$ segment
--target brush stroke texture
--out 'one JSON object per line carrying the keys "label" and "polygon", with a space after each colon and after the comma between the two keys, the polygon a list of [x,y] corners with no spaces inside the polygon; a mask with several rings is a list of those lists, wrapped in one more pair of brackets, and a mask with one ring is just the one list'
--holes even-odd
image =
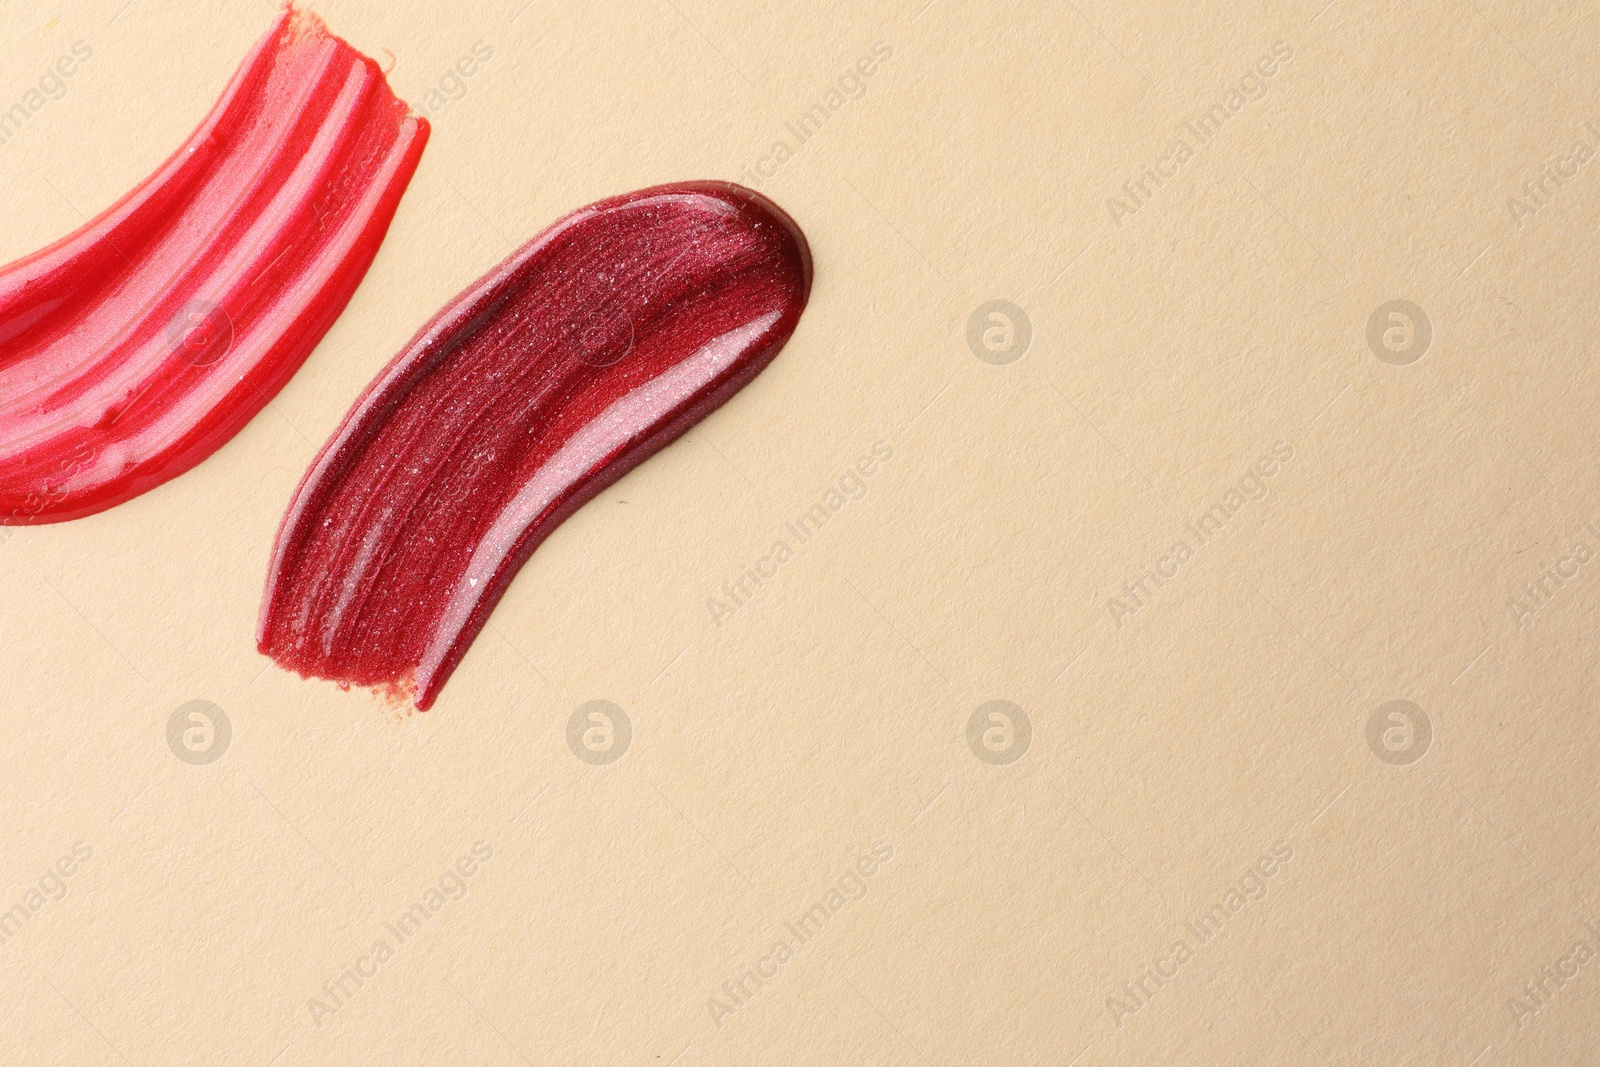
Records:
{"label": "brush stroke texture", "polygon": [[201,462],[248,422],[296,371],[347,303],[378,249],[427,139],[428,125],[392,94],[376,64],[336,37],[311,13],[286,10],[251,51],[206,119],[157,171],[103,213],[54,245],[0,270],[0,524],[50,523],[89,515],[137,496]]}
{"label": "brush stroke texture", "polygon": [[301,674],[412,694],[419,709],[429,707],[519,568],[544,538],[579,507],[718,406],[766,366],[794,330],[810,291],[811,259],[804,237],[785,213],[754,192],[721,182],[659,186],[601,202],[561,219],[464,292],[427,324],[361,397],[297,489],[277,538],[258,626],[259,650]]}

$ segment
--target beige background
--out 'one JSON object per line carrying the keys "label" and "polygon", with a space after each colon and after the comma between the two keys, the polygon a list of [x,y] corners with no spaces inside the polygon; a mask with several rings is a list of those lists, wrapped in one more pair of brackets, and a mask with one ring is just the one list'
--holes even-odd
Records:
{"label": "beige background", "polygon": [[[1595,284],[1600,162],[1582,168],[1519,221],[1506,201],[1592,132],[1600,26],[1588,5],[1515,2],[1037,3],[924,0],[813,4],[319,1],[312,6],[362,50],[395,57],[391,83],[418,107],[436,89],[433,139],[381,253],[348,310],[272,406],[197,470],[105,515],[0,535],[0,630],[8,733],[0,773],[0,910],[20,903],[76,845],[93,853],[0,949],[0,1062],[22,1064],[1238,1064],[1585,1064],[1600,1040],[1600,959],[1534,1001],[1524,989],[1600,928],[1593,637],[1600,594]],[[253,631],[267,553],[290,491],[359,390],[439,304],[562,213],[604,196],[676,178],[737,178],[881,41],[894,54],[762,188],[800,220],[818,264],[810,308],[782,357],[725,408],[583,510],[536,553],[430,714],[397,716],[371,696],[289,676],[254,653]],[[274,12],[266,1],[9,0],[0,52],[0,108],[11,107],[76,40],[93,55],[0,151],[0,254],[9,261],[70,230],[148,173],[196,123]],[[1293,57],[1135,212],[1114,222],[1107,203],[1281,41]],[[894,456],[730,617],[708,607],[878,441]],[[1108,606],[1281,440],[1293,457],[1134,613]],[[309,1006],[479,841],[494,855],[336,1011]],[[731,1015],[711,1003],[880,842],[893,857]],[[590,766],[567,747],[568,716],[596,698],[624,708],[634,736],[620,761]],[[1434,334],[1420,362],[1388,365],[1367,344],[1368,317],[1395,298],[1419,304]],[[992,366],[968,348],[968,317],[996,298],[1022,307],[1033,335],[1021,360]],[[168,750],[167,719],[193,699],[219,706],[233,730],[221,759],[193,766]],[[996,767],[968,748],[968,718],[997,698],[1020,706],[1033,731],[1021,759]],[[1433,729],[1420,761],[1380,761],[1366,736],[1375,708],[1412,700]],[[1568,573],[1530,613],[1507,605],[1552,566]],[[1184,926],[1220,901],[1231,917],[1204,946]],[[494,55],[457,84],[450,70],[481,41]],[[1146,965],[1173,974],[1128,1000]]]}

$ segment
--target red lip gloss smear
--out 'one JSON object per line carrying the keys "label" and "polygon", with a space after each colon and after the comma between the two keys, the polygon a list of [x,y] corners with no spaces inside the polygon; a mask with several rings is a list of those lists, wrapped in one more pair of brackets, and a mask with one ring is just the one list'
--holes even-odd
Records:
{"label": "red lip gloss smear", "polygon": [[85,516],[121,503],[187,470],[217,449],[254,416],[294,373],[345,306],[376,253],[427,140],[428,126],[391,92],[376,64],[330,33],[312,13],[286,10],[243,63],[207,118],[156,172],[107,210],[62,241],[0,270],[0,524],[48,523]]}
{"label": "red lip gloss smear", "polygon": [[809,296],[812,260],[803,234],[782,210],[751,190],[725,183],[699,182],[650,188],[593,204],[562,219],[450,302],[366,390],[304,478],[279,530],[258,627],[259,650],[298,673],[412,695],[418,709],[428,709],[520,567],[545,538],[579,507],[724,402],[768,364],[791,335]]}

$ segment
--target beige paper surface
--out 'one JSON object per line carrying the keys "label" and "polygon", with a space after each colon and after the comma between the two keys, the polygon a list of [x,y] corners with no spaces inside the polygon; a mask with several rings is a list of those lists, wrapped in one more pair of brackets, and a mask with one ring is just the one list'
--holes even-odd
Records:
{"label": "beige paper surface", "polygon": [[[0,531],[0,623],[7,733],[0,778],[0,952],[0,1064],[868,1064],[1567,1065],[1600,1062],[1600,886],[1593,637],[1600,586],[1594,236],[1600,229],[1599,23],[1587,6],[1516,3],[1060,4],[950,0],[809,4],[322,1],[331,29],[388,63],[394,88],[434,122],[433,138],[371,274],[303,370],[239,436],[193,472],[110,512],[70,524]],[[755,182],[799,220],[816,256],[815,290],[798,332],[775,364],[724,408],[569,520],[526,566],[431,713],[398,717],[370,695],[288,675],[253,650],[267,552],[293,486],[358,392],[437,306],[561,214],[607,195],[691,177]],[[0,257],[15,258],[67,232],[151,171],[202,116],[274,9],[266,2],[14,2],[0,44],[0,106],[26,113],[0,145]],[[80,41],[92,53],[67,79],[40,81]]]}

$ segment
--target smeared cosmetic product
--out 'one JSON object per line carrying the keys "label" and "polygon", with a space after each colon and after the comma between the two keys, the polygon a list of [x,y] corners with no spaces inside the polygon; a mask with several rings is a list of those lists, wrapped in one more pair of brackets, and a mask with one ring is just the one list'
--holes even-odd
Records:
{"label": "smeared cosmetic product", "polygon": [[93,514],[136,496],[200,463],[248,422],[296,371],[345,306],[373,259],[427,140],[428,126],[391,92],[375,62],[328,32],[316,15],[287,8],[247,57],[206,119],[158,170],[115,204],[62,241],[0,270],[0,524],[49,523]]}
{"label": "smeared cosmetic product", "polygon": [[514,576],[538,545],[579,507],[720,405],[768,364],[793,332],[810,293],[811,258],[804,236],[786,213],[755,192],[727,183],[701,182],[655,187],[603,201],[563,218],[453,300],[423,328],[359,399],[297,489],[277,537],[258,625],[259,650],[298,673],[410,696],[420,710],[429,708]]}

